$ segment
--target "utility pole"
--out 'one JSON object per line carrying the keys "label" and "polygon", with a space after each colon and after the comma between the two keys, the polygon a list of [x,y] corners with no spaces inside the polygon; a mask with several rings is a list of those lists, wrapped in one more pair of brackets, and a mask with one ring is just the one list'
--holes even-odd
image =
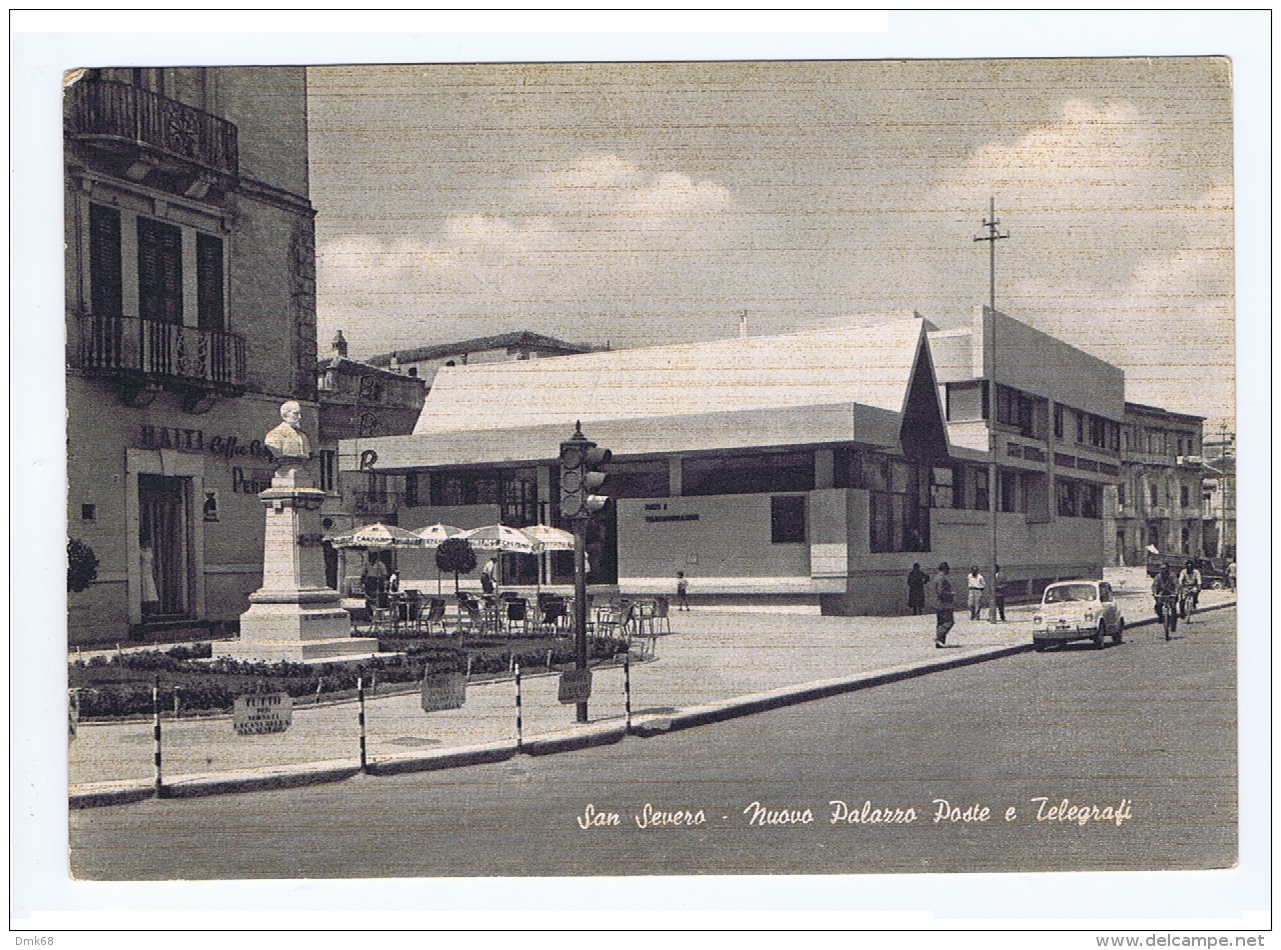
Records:
{"label": "utility pole", "polygon": [[996,379],[997,340],[995,294],[995,249],[997,240],[1009,239],[1009,233],[1000,233],[998,229],[999,221],[995,216],[994,197],[990,197],[988,217],[981,223],[988,233],[973,237],[974,242],[985,241],[989,243],[989,300],[987,318],[984,322],[985,342],[988,353],[987,381],[988,391],[989,471],[989,503],[991,519],[991,559],[988,577],[989,593],[989,621],[994,624],[998,621],[997,594],[998,539],[997,515],[1000,493],[997,463],[998,440],[996,427],[999,401]]}

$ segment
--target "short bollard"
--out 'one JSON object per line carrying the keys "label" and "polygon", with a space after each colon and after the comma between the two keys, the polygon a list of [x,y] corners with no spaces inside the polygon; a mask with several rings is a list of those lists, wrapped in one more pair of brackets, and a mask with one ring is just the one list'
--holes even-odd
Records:
{"label": "short bollard", "polygon": [[517,751],[521,751],[523,747],[523,728],[522,705],[521,676],[519,663],[515,663],[514,668],[515,696],[516,712],[516,728],[517,736],[516,745]]}
{"label": "short bollard", "polygon": [[159,698],[159,685],[160,679],[157,675],[154,681],[152,693],[153,705],[153,749],[154,771],[154,786],[158,798],[162,795],[162,740]]}
{"label": "short bollard", "polygon": [[362,677],[358,677],[357,687],[359,706],[358,720],[360,733],[359,738],[360,769],[362,773],[366,772],[367,765],[365,697]]}
{"label": "short bollard", "polygon": [[624,675],[625,707],[625,729],[627,734],[630,734],[632,729],[632,720],[630,686],[630,668],[629,653],[624,653],[623,657]]}

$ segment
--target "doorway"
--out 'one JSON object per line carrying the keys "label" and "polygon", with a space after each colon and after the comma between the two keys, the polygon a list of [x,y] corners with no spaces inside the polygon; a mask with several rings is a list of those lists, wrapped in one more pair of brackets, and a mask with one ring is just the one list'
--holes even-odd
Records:
{"label": "doorway", "polygon": [[144,621],[180,620],[191,618],[192,548],[190,530],[191,478],[141,474],[138,478],[139,506],[139,540],[142,614]]}

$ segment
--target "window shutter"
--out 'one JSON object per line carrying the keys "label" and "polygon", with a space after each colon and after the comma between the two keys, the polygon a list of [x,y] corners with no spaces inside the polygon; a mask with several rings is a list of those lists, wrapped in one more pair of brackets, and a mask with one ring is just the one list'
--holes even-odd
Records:
{"label": "window shutter", "polygon": [[91,289],[90,302],[92,313],[96,316],[122,316],[121,218],[117,209],[95,204],[90,204],[90,277]]}
{"label": "window shutter", "polygon": [[221,332],[225,330],[225,317],[223,287],[223,242],[221,238],[201,233],[197,237],[198,322],[201,330]]}
{"label": "window shutter", "polygon": [[178,227],[150,219],[138,217],[139,316],[145,319],[181,324],[182,320],[182,259],[181,232]]}

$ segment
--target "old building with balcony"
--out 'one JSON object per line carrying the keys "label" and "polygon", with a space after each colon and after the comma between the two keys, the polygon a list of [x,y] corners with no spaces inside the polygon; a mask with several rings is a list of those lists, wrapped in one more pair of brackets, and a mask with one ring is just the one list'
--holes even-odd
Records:
{"label": "old building with balcony", "polygon": [[1202,417],[1172,411],[1127,401],[1122,432],[1122,467],[1112,511],[1114,547],[1108,552],[1112,563],[1133,565],[1142,564],[1150,547],[1162,554],[1198,557],[1209,554],[1203,543],[1203,498]]}
{"label": "old building with balcony", "polygon": [[274,468],[261,439],[279,420],[280,402],[293,398],[303,405],[305,428],[317,432],[314,238],[308,178],[306,85],[303,68],[89,69],[68,74],[64,95],[68,486],[69,534],[90,545],[99,559],[98,577],[88,590],[68,596],[72,642],[122,640],[154,629],[234,623],[261,582],[262,507],[257,498]]}

